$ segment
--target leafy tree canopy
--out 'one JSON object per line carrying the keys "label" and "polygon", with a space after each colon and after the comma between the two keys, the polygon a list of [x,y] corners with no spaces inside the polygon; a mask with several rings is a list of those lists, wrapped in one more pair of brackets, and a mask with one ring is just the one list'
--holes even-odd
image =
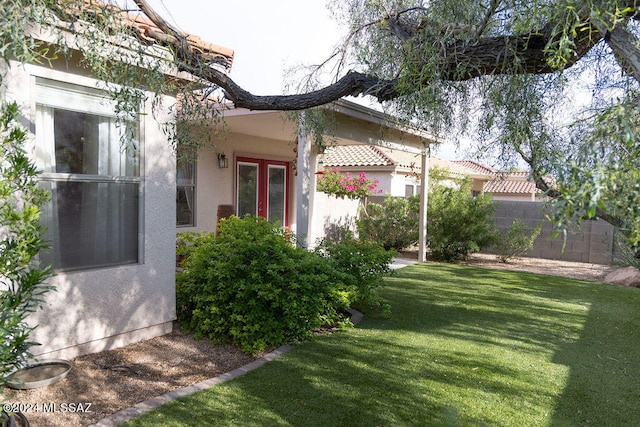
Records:
{"label": "leafy tree canopy", "polygon": [[[380,102],[387,111],[444,135],[455,129],[472,136],[480,151],[497,155],[506,165],[519,157],[529,164],[537,185],[555,199],[560,211],[555,219],[563,228],[582,216],[603,218],[621,228],[632,244],[640,242],[638,122],[638,83],[640,79],[640,51],[638,47],[638,3],[634,0],[335,0],[331,5],[334,15],[350,29],[344,41],[326,62],[314,68],[300,85],[298,93],[287,95],[255,95],[238,86],[225,72],[219,58],[211,58],[188,43],[187,36],[167,23],[143,0],[134,0],[140,12],[156,24],[157,29],[143,37],[124,23],[121,10],[90,0],[5,0],[1,7],[2,57],[24,61],[45,60],[63,52],[27,36],[28,23],[48,24],[83,37],[74,47],[82,52],[85,63],[100,78],[119,85],[113,91],[123,113],[135,112],[142,93],[122,88],[145,86],[164,94],[172,83],[162,73],[170,65],[195,77],[200,90],[181,84],[185,99],[181,113],[188,118],[210,119],[212,109],[197,100],[205,94],[216,93],[236,106],[257,110],[301,110],[319,106],[345,96],[369,96]],[[167,47],[170,54],[160,61],[151,51],[157,44]],[[329,68],[334,78],[328,83],[319,82],[318,75]],[[138,38],[138,49],[131,49],[132,44],[117,41]],[[104,61],[105,54],[120,61]]]}

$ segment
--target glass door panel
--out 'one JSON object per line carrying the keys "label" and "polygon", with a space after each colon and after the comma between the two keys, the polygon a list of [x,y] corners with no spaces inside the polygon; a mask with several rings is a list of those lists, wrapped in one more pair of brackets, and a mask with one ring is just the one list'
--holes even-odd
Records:
{"label": "glass door panel", "polygon": [[278,165],[268,165],[268,175],[267,190],[268,203],[267,220],[275,222],[281,226],[285,225],[286,213],[286,167]]}
{"label": "glass door panel", "polygon": [[237,186],[237,215],[242,218],[246,215],[258,216],[258,212],[259,186],[259,164],[239,162],[237,168],[237,177],[238,181]]}

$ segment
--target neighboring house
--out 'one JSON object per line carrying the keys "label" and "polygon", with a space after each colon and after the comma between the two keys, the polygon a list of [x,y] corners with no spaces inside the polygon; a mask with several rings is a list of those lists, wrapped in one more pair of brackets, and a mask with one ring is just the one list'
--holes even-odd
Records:
{"label": "neighboring house", "polygon": [[[387,195],[405,197],[419,194],[420,190],[421,162],[421,152],[407,147],[397,147],[364,145],[336,146],[328,148],[320,159],[320,168],[337,169],[344,173],[350,172],[356,174],[364,171],[370,178],[379,180],[377,190],[382,194],[373,198]],[[449,161],[430,156],[429,161],[429,170],[436,168],[447,171],[450,178],[454,179],[471,175],[473,171]]]}
{"label": "neighboring house", "polygon": [[525,171],[501,171],[478,162],[470,160],[454,160],[453,163],[460,165],[474,172],[471,176],[475,179],[483,181],[481,192],[492,194],[492,199],[497,200],[526,201],[539,201],[543,200],[542,193],[531,179],[530,173]]}
{"label": "neighboring house", "polygon": [[483,189],[483,193],[491,193],[493,200],[528,201],[539,201],[543,200],[541,191],[536,187],[534,182],[530,180],[528,172],[510,172],[503,175],[499,175],[484,184]]}
{"label": "neighboring house", "polygon": [[[99,88],[102,84],[78,64],[79,53],[74,51],[73,60],[61,58],[49,64],[19,64],[12,60],[9,67],[3,66],[3,99],[17,101],[33,137],[29,151],[43,172],[40,185],[51,192],[51,201],[43,210],[42,223],[48,230],[45,237],[51,244],[51,249],[41,254],[41,260],[52,264],[57,276],[48,281],[58,289],[47,294],[44,306],[30,317],[29,322],[39,325],[30,338],[43,346],[33,348],[34,354],[70,358],[77,355],[109,349],[170,332],[175,318],[175,218],[176,167],[171,145],[153,117],[151,101],[142,106],[143,115],[129,125],[137,138],[128,141],[126,150],[122,150],[120,138],[121,129],[115,125],[114,105]],[[231,63],[233,51],[194,39],[190,42],[212,57],[222,57]],[[149,21],[128,15],[131,27],[143,33],[151,28]],[[166,108],[154,112],[159,122],[174,120]],[[52,43],[58,41],[46,31],[35,32],[32,36]],[[164,106],[172,106],[176,100],[169,94],[161,99]],[[180,77],[175,71],[167,70],[172,78]]]}
{"label": "neighboring house", "polygon": [[[219,219],[229,215],[258,215],[277,221],[295,232],[301,245],[310,246],[338,226],[351,225],[357,210],[357,201],[337,199],[315,191],[315,176],[318,154],[311,146],[311,141],[305,129],[298,129],[294,122],[285,120],[283,113],[275,111],[251,111],[244,109],[232,109],[225,112],[224,126],[227,130],[215,141],[215,147],[200,151],[197,161],[189,162],[178,170],[178,175],[185,177],[177,191],[178,231],[214,231]],[[327,106],[335,120],[335,127],[329,140],[339,145],[370,144],[401,144],[417,149],[434,142],[429,136],[417,131],[411,131],[394,122],[392,117],[349,101],[339,100]]]}
{"label": "neighboring house", "polygon": [[[420,152],[403,148],[392,148],[384,146],[358,145],[330,147],[320,158],[322,168],[337,168],[344,172],[358,173],[366,172],[368,177],[379,179],[379,188],[384,195],[401,196],[419,195],[421,167]],[[541,193],[530,179],[529,173],[520,171],[504,172],[472,160],[458,160],[450,161],[430,156],[429,163],[429,170],[436,168],[446,171],[449,178],[469,177],[472,181],[472,190],[474,194],[491,193],[494,200],[510,200],[533,201],[540,200]]]}

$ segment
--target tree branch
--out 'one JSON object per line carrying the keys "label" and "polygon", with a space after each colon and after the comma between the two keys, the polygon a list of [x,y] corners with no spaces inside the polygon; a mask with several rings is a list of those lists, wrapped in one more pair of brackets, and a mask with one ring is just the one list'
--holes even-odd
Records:
{"label": "tree branch", "polygon": [[501,0],[491,0],[491,2],[487,10],[487,11],[479,25],[477,27],[474,35],[476,38],[482,35],[496,13],[497,13]]}
{"label": "tree branch", "polygon": [[604,38],[606,42],[613,50],[616,54],[615,57],[621,67],[630,75],[635,79],[640,82],[640,51],[638,48],[638,39],[630,32],[627,29],[617,25],[612,31],[606,33]]}
{"label": "tree branch", "polygon": [[[236,106],[253,110],[301,110],[325,104],[346,96],[372,95],[380,102],[393,100],[406,94],[398,87],[398,79],[387,79],[354,71],[349,72],[341,78],[326,87],[303,94],[268,96],[260,96],[252,94],[238,85],[224,73],[207,66],[201,55],[189,46],[183,33],[171,26],[148,5],[147,0],[134,0],[140,9],[162,30],[176,37],[157,37],[158,41],[176,49],[179,68],[222,88],[228,97]],[[454,81],[462,81],[489,74],[519,74],[524,73],[539,74],[556,72],[547,62],[548,57],[547,48],[552,39],[552,22],[539,31],[531,34],[484,37],[475,40],[463,39],[455,39],[445,44],[440,54],[438,78],[431,73],[421,73],[419,80],[415,80],[416,87],[428,85],[436,78]],[[587,53],[602,37],[600,32],[594,30],[582,32],[585,36],[575,40],[575,55],[567,61],[564,68],[569,68]],[[497,4],[493,1],[492,8]]]}
{"label": "tree branch", "polygon": [[[562,198],[562,193],[551,186],[540,172],[538,165],[538,158],[536,150],[534,146],[530,146],[532,151],[530,156],[526,156],[524,152],[517,146],[515,149],[525,162],[529,165],[534,182],[537,188],[543,192],[546,196],[552,199],[558,199]],[[622,234],[628,237],[629,233],[624,230],[624,221],[619,217],[608,213],[597,207],[595,217],[601,219],[619,229],[621,229]]]}
{"label": "tree branch", "polygon": [[247,108],[253,110],[281,110],[285,111],[300,110],[326,104],[346,96],[371,95],[382,101],[398,97],[396,90],[396,82],[392,80],[386,81],[359,72],[351,71],[334,83],[318,90],[300,94],[288,95],[261,96],[252,94],[242,88],[224,73],[212,68],[190,68],[188,64],[184,64],[181,69],[203,78],[221,87],[225,92],[227,97],[239,108]]}

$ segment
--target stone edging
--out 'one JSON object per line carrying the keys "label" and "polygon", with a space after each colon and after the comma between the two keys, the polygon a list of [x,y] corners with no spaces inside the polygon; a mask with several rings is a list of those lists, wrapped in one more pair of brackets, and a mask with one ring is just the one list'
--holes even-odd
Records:
{"label": "stone edging", "polygon": [[275,359],[290,350],[292,346],[288,344],[276,349],[264,356],[255,360],[248,364],[229,372],[213,378],[197,383],[193,385],[172,391],[137,404],[132,407],[119,411],[104,418],[91,426],[94,427],[109,427],[119,425],[160,406],[178,398],[190,395],[197,392],[241,376]]}
{"label": "stone edging", "polygon": [[[292,349],[292,345],[288,344],[276,349],[264,356],[255,360],[248,364],[229,372],[213,378],[182,388],[172,391],[137,404],[132,407],[124,409],[108,416],[93,424],[89,427],[108,427],[117,426],[167,403],[178,398],[190,395],[209,388],[213,386],[241,376],[251,371],[260,367]],[[351,316],[350,320],[354,325],[359,323],[363,319],[363,314],[356,310],[352,309],[347,309]]]}

